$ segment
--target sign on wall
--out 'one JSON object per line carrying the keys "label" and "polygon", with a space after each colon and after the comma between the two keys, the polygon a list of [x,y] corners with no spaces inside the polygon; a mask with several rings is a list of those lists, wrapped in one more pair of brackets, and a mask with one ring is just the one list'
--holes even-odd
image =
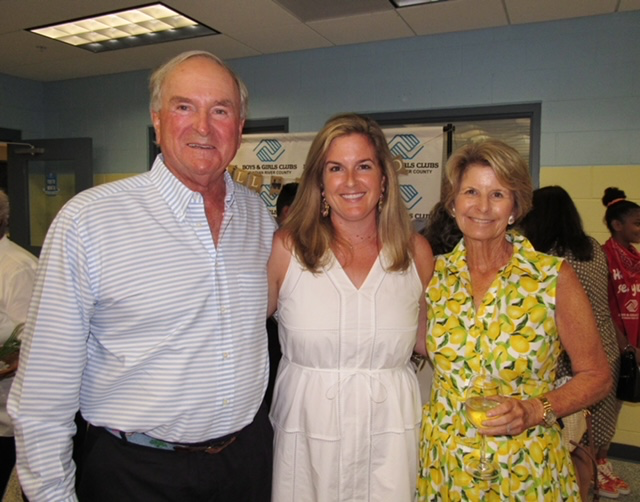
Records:
{"label": "sign on wall", "polygon": [[[231,165],[230,170],[235,180],[257,191],[270,210],[275,214],[276,201],[282,185],[291,182],[298,181],[302,174],[307,153],[315,133],[266,134],[244,135],[242,144]],[[391,151],[397,158],[401,159],[403,167],[399,171],[399,180],[402,199],[413,218],[424,219],[439,198],[440,191],[444,136],[442,127],[426,127],[385,128],[384,132]]]}

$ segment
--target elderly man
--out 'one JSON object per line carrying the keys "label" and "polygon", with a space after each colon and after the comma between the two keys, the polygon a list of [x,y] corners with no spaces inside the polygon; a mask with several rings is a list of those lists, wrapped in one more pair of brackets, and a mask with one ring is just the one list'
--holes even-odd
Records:
{"label": "elderly man", "polygon": [[25,346],[9,406],[16,428],[18,474],[30,502],[75,500],[74,466],[71,457],[74,415],[78,407],[89,424],[77,497],[89,501],[141,500],[194,501],[268,501],[271,481],[272,431],[262,402],[269,372],[265,326],[267,294],[266,265],[276,224],[257,195],[233,182],[226,169],[238,150],[247,110],[247,89],[227,66],[212,54],[196,51],[181,54],[158,69],[151,77],[151,117],[162,152],[148,173],[90,189],[78,195],[55,217],[44,244],[31,314],[25,330]]}

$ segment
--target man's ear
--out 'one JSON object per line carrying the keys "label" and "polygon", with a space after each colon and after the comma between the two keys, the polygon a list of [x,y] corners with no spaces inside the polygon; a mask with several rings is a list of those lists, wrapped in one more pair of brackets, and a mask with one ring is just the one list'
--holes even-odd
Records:
{"label": "man's ear", "polygon": [[154,128],[155,134],[155,138],[156,144],[159,144],[160,134],[160,122],[159,112],[155,111],[151,112],[152,123]]}
{"label": "man's ear", "polygon": [[244,127],[245,121],[244,119],[240,121],[240,122],[238,134],[238,142],[239,144],[242,140],[242,135]]}

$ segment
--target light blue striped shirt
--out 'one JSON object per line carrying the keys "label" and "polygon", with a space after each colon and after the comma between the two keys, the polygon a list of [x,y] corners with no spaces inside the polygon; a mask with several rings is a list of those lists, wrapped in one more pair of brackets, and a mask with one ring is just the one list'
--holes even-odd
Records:
{"label": "light blue striped shirt", "polygon": [[15,423],[19,475],[27,496],[33,500],[74,500],[74,468],[70,457],[74,415],[79,406],[84,418],[92,424],[127,431],[139,431],[170,442],[199,442],[237,431],[252,421],[263,398],[268,376],[266,321],[267,299],[266,266],[276,225],[263,202],[255,193],[233,182],[227,172],[225,210],[217,248],[212,239],[201,196],[178,181],[158,157],[148,173],[89,189],[74,197],[60,212],[50,227],[42,252],[24,337],[20,366],[9,400],[9,411]]}

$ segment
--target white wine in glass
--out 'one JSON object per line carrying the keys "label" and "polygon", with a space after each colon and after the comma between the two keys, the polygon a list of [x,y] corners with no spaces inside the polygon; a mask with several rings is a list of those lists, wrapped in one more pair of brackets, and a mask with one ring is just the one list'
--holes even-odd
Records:
{"label": "white wine in glass", "polygon": [[[499,405],[498,401],[491,399],[492,396],[498,396],[500,387],[499,381],[489,375],[483,374],[475,377],[471,380],[465,394],[465,409],[467,417],[471,423],[477,428],[481,428],[484,421],[488,419],[487,415],[487,411]],[[492,461],[487,458],[486,449],[486,439],[483,434],[479,434],[481,443],[480,446],[480,458],[474,458],[469,460],[465,466],[465,471],[477,479],[488,480],[496,478],[498,474],[498,468]]]}
{"label": "white wine in glass", "polygon": [[487,412],[501,404],[497,401],[483,397],[475,396],[466,400],[465,405],[467,415],[471,423],[477,428],[483,427],[483,422],[488,419]]}

